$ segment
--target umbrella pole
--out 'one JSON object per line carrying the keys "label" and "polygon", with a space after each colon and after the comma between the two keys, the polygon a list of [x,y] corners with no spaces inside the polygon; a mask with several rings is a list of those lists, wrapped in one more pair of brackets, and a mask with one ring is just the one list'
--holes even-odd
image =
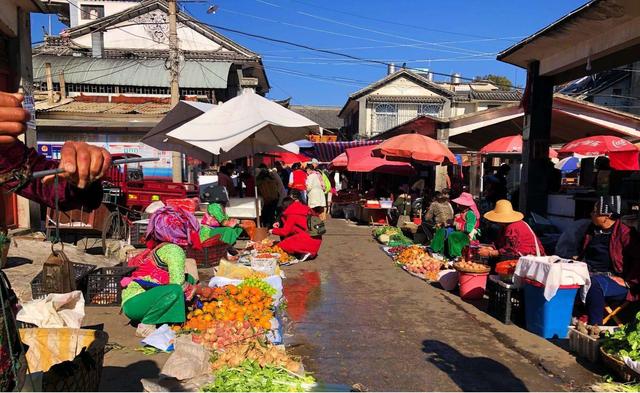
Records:
{"label": "umbrella pole", "polygon": [[255,161],[255,155],[254,138],[253,134],[250,138],[251,142],[251,167],[252,167],[250,175],[254,177],[254,197],[255,201],[256,219],[256,225],[259,229],[261,226],[261,222],[260,218],[261,214],[259,206],[257,183],[257,178],[255,168],[256,170]]}

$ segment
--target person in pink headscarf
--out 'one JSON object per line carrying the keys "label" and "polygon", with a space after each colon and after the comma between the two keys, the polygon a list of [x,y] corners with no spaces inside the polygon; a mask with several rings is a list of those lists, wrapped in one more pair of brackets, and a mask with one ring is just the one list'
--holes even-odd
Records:
{"label": "person in pink headscarf", "polygon": [[464,191],[460,196],[452,201],[454,203],[459,206],[460,212],[454,218],[454,225],[457,231],[463,232],[469,235],[470,239],[474,240],[478,232],[478,229],[480,225],[480,214],[472,195]]}

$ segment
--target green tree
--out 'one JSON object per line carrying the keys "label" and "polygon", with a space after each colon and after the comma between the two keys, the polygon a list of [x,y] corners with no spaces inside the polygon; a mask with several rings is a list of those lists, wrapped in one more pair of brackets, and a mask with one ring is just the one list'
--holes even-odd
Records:
{"label": "green tree", "polygon": [[474,79],[479,80],[487,80],[492,82],[501,90],[512,90],[513,85],[510,79],[504,76],[491,74],[488,74],[484,76],[479,76]]}

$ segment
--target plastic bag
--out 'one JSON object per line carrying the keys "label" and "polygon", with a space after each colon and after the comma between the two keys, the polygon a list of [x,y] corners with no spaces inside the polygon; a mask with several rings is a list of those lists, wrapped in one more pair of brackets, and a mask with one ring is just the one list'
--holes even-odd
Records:
{"label": "plastic bag", "polygon": [[151,346],[166,352],[173,351],[174,349],[174,342],[176,338],[176,334],[166,323],[161,326],[143,340],[141,342],[145,345]]}
{"label": "plastic bag", "polygon": [[80,328],[85,315],[84,309],[85,301],[81,291],[75,291],[63,294],[49,294],[45,298],[32,301],[25,303],[15,318],[19,321],[33,324],[39,327],[50,328],[60,328],[64,327],[75,328]]}
{"label": "plastic bag", "polygon": [[161,374],[168,377],[172,377],[181,381],[201,376],[202,375],[208,373],[209,353],[202,345],[193,343],[191,335],[179,336],[175,341],[175,351],[166,362],[162,369]]}
{"label": "plastic bag", "polygon": [[[281,277],[277,275],[273,275],[262,279],[265,281],[275,289],[276,293],[273,295],[274,305],[278,306],[279,305],[283,295],[283,282]],[[238,279],[231,279],[224,277],[216,276],[212,277],[209,283],[209,287],[222,287],[226,285],[238,285],[243,281]]]}

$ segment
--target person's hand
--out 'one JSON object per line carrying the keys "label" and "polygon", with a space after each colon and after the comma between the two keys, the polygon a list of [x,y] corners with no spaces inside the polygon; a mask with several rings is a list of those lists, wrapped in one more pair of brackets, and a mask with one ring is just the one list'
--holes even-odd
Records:
{"label": "person's hand", "polygon": [[627,287],[627,285],[625,281],[620,277],[611,275],[610,278],[614,281],[621,286],[626,287]]}
{"label": "person's hand", "polygon": [[272,227],[275,229],[280,228],[280,224],[277,222],[275,223],[274,223]]}
{"label": "person's hand", "polygon": [[26,128],[27,128],[26,123],[30,118],[29,112],[22,108],[21,104],[24,97],[20,94],[13,94],[2,92],[0,92],[0,145],[14,143],[17,139],[18,136],[25,132]]}
{"label": "person's hand", "polygon": [[478,251],[478,255],[482,257],[489,257],[496,256],[497,252],[496,250],[490,247],[480,247]]}
{"label": "person's hand", "polygon": [[[59,167],[65,171],[61,176],[68,179],[79,188],[83,189],[89,184],[102,178],[106,173],[111,165],[111,154],[106,150],[99,147],[90,145],[84,142],[78,142],[68,141],[63,146],[61,150],[61,157]],[[43,182],[48,183],[52,182],[56,175],[44,177]]]}

